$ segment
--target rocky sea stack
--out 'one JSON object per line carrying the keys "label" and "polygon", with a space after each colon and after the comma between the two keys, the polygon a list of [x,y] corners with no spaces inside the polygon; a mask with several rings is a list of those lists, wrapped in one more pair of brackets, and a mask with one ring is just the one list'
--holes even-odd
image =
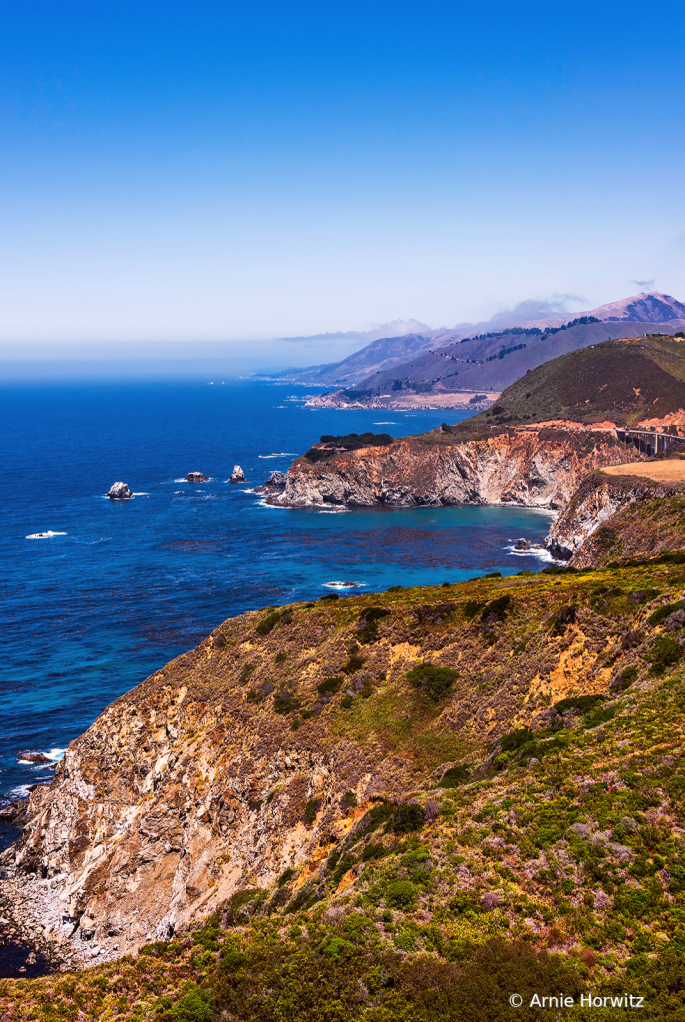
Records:
{"label": "rocky sea stack", "polygon": [[107,495],[110,499],[114,499],[118,500],[131,498],[133,496],[132,492],[127,484],[123,482],[115,482],[111,487]]}
{"label": "rocky sea stack", "polygon": [[245,481],[245,476],[243,471],[240,465],[234,465],[234,467],[229,480],[230,483],[237,483]]}
{"label": "rocky sea stack", "polygon": [[190,483],[200,483],[208,481],[208,477],[203,473],[198,471],[188,473],[184,480]]}

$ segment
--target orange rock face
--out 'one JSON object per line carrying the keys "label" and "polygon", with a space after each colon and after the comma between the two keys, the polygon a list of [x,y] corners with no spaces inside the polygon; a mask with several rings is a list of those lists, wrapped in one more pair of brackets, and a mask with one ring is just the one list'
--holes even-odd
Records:
{"label": "orange rock face", "polygon": [[439,432],[397,440],[391,445],[338,454],[329,461],[311,465],[301,458],[288,470],[285,491],[268,498],[270,503],[291,508],[329,504],[355,506],[382,505],[392,507],[509,504],[556,510],[568,501],[584,475],[600,466],[640,460],[645,456],[619,442],[611,432],[593,432],[581,429],[531,427],[494,431],[474,439],[462,439]]}

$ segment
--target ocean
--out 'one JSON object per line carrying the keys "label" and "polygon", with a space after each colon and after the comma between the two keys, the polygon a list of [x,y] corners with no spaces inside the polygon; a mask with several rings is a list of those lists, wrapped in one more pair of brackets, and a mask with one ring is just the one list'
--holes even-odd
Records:
{"label": "ocean", "polygon": [[[0,386],[0,429],[3,440],[1,561],[3,654],[0,696],[0,805],[25,795],[32,784],[46,782],[68,743],[83,732],[108,703],[201,639],[226,618],[250,609],[321,597],[330,583],[360,582],[363,587],[339,592],[381,591],[393,585],[434,584],[465,579],[486,571],[539,570],[546,555],[514,553],[512,541],[521,535],[538,543],[550,528],[548,514],[508,507],[388,510],[274,509],[252,491],[275,469],[283,470],[324,433],[388,432],[394,437],[422,432],[466,416],[442,411],[394,412],[305,409],[302,388],[239,380],[211,384],[194,382],[137,383],[17,384]],[[126,481],[136,497],[121,503],[104,497],[114,481]],[[204,471],[210,482],[193,486],[182,480],[189,471]],[[246,484],[227,483],[235,463],[244,468]],[[20,752],[42,752],[48,763],[21,762]],[[18,833],[4,824],[0,842],[6,844]],[[50,531],[48,539],[29,538]]]}

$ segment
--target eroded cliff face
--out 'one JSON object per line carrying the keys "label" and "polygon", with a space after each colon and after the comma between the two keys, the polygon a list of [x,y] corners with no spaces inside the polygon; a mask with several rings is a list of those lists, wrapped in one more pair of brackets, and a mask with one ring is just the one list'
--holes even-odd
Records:
{"label": "eroded cliff face", "polygon": [[[606,529],[611,528],[611,535],[615,539],[616,528],[609,524],[618,511],[633,503],[671,497],[683,491],[682,484],[662,484],[638,477],[605,475],[597,471],[584,479],[553,524],[544,543],[556,559],[568,560],[573,567],[590,567],[596,564],[607,544],[610,533]],[[673,544],[673,537],[669,535],[665,539],[664,550]],[[651,537],[650,551],[656,550],[654,543],[659,537]]]}
{"label": "eroded cliff face", "polygon": [[644,456],[617,441],[611,431],[603,432],[549,428],[520,428],[489,431],[473,439],[463,439],[436,431],[423,436],[400,439],[388,447],[370,448],[337,454],[331,460],[313,465],[299,458],[288,471],[285,492],[268,497],[270,503],[287,507],[302,507],[328,504],[354,506],[454,506],[472,504],[511,504],[556,510],[568,502],[584,475],[603,465],[642,460]]}
{"label": "eroded cliff face", "polygon": [[[330,852],[379,798],[399,802],[436,787],[445,769],[456,761],[483,762],[500,733],[541,721],[550,704],[572,692],[603,692],[612,673],[603,658],[611,638],[609,625],[588,612],[569,625],[574,640],[553,627],[556,610],[569,603],[569,595],[546,575],[531,578],[485,579],[448,588],[403,590],[246,614],[226,622],[204,642],[110,706],[81,738],[71,743],[51,785],[33,791],[22,841],[3,855],[4,865],[45,878],[40,923],[63,938],[98,945],[105,957],[126,952],[150,940],[164,938],[210,912],[236,892],[263,890],[277,908],[302,893],[303,900],[332,896],[353,883],[365,867],[360,863],[331,890],[322,868]],[[425,662],[450,669],[448,684],[434,693],[407,679],[408,668]],[[275,885],[286,869],[296,874],[284,889]],[[521,629],[533,637],[521,656]]]}

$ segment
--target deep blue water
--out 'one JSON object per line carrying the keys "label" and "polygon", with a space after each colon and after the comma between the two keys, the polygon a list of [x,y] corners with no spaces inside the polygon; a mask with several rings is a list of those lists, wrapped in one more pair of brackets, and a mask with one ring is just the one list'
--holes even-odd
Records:
{"label": "deep blue water", "polygon": [[[19,750],[41,750],[54,756],[84,730],[108,703],[179,653],[193,646],[225,618],[248,609],[322,596],[330,580],[354,580],[377,592],[390,586],[458,581],[486,570],[516,571],[541,566],[538,557],[512,554],[511,539],[522,535],[539,542],[550,527],[547,515],[510,508],[324,511],[267,508],[248,488],[264,482],[272,469],[284,469],[322,434],[372,430],[400,436],[432,429],[445,419],[445,412],[397,413],[303,409],[300,389],[243,381],[227,381],[224,386],[193,383],[18,385],[0,387],[0,428],[2,459],[2,530],[0,535],[2,668],[0,687],[0,803],[25,793],[27,785],[52,776],[46,769],[16,762]],[[119,479],[140,495],[127,502],[111,502],[102,495]],[[248,483],[234,486],[226,482],[235,462],[243,467]],[[197,469],[212,479],[199,487],[178,481]],[[49,530],[66,534],[42,540],[25,537]]]}

